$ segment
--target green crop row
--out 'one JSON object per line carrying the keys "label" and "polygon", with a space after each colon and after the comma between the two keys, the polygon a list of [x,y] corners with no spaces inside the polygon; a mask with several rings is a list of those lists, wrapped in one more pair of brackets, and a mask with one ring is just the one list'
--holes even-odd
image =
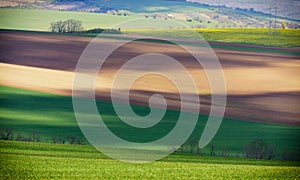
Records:
{"label": "green crop row", "polygon": [[135,164],[122,162],[108,158],[90,146],[74,145],[63,145],[40,143],[30,143],[6,141],[0,141],[1,152],[0,157],[1,164],[0,167],[0,179],[93,179],[185,179],[298,179],[300,171],[299,162],[269,161],[238,159],[204,157],[192,155],[172,155],[159,161],[143,164]]}

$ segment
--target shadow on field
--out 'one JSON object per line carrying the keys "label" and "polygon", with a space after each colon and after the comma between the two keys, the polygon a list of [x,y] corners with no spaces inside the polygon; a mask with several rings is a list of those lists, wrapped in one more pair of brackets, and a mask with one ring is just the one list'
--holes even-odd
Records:
{"label": "shadow on field", "polygon": [[[73,71],[81,54],[92,38],[73,36],[67,36],[48,34],[42,34],[18,32],[6,31],[0,31],[0,47],[1,51],[0,58],[1,62],[6,63],[29,66],[51,69]],[[110,61],[106,64],[107,68],[114,69],[121,65],[126,61],[131,58],[141,54],[154,52],[168,55],[176,59],[188,68],[201,67],[195,62],[193,57],[186,51],[177,46],[167,44],[140,42],[135,42],[131,42],[123,46],[110,56]],[[220,49],[214,49],[215,52],[224,68],[243,67],[268,67],[273,62],[279,60],[299,60],[298,56],[278,54],[262,53],[256,52],[236,51]],[[105,39],[108,47],[111,40]]]}

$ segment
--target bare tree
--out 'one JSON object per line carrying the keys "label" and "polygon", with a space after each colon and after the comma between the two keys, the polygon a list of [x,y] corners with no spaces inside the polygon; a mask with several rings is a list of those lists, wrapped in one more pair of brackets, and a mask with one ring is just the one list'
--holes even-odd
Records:
{"label": "bare tree", "polygon": [[65,21],[66,27],[66,32],[76,32],[83,31],[83,29],[81,21],[79,21],[72,19],[68,19],[70,20]]}
{"label": "bare tree", "polygon": [[65,26],[66,28],[66,25],[64,21],[59,21],[55,24],[58,24],[56,25],[58,33],[65,33],[66,31]]}
{"label": "bare tree", "polygon": [[57,32],[57,23],[55,22],[51,22],[50,27],[51,32]]}
{"label": "bare tree", "polygon": [[13,134],[13,130],[9,128],[7,129],[2,130],[0,131],[1,135],[0,133],[0,139],[5,140],[12,140]]}
{"label": "bare tree", "polygon": [[191,139],[190,139],[188,143],[189,143],[190,147],[190,154],[193,154],[194,153],[194,149],[198,141],[196,140],[198,139],[193,138]]}
{"label": "bare tree", "polygon": [[197,153],[198,155],[202,155],[202,150],[197,144]]}
{"label": "bare tree", "polygon": [[68,19],[70,20],[62,21],[53,22],[50,24],[50,28],[51,32],[62,33],[70,33],[83,31],[83,27],[81,21],[76,20],[72,19]]}
{"label": "bare tree", "polygon": [[215,156],[215,146],[213,142],[210,144],[210,154],[211,156]]}
{"label": "bare tree", "polygon": [[259,139],[255,139],[255,140],[251,142],[247,145],[245,147],[245,154],[247,158],[260,159],[268,159],[270,160],[274,158],[275,154],[275,146],[272,145],[268,146],[263,140]]}
{"label": "bare tree", "polygon": [[229,151],[227,147],[222,147],[221,150],[221,156],[224,157],[229,157]]}

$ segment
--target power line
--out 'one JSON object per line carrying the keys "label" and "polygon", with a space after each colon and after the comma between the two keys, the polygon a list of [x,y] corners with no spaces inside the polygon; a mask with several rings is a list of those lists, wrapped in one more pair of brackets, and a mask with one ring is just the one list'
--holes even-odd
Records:
{"label": "power line", "polygon": [[269,32],[272,33],[272,7],[268,8],[270,9],[270,14],[269,27]]}
{"label": "power line", "polygon": [[270,15],[269,26],[269,32],[270,34],[273,33],[272,29],[273,23],[272,14],[272,10],[274,9],[274,33],[276,33],[277,23],[276,25],[277,21],[277,0],[275,0],[275,4],[274,8],[273,7],[272,9],[272,5],[271,3],[269,10],[270,8],[270,13],[269,17]]}
{"label": "power line", "polygon": [[276,29],[277,25],[276,27],[277,14],[277,0],[275,0],[275,32],[276,34]]}

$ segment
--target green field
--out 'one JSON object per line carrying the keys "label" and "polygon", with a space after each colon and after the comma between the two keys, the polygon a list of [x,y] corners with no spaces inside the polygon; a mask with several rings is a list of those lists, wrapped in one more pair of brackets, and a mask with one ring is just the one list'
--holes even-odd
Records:
{"label": "green field", "polygon": [[90,146],[74,145],[64,145],[40,143],[17,142],[5,141],[0,141],[1,152],[0,157],[1,161],[0,170],[0,179],[44,179],[48,178],[55,179],[298,179],[300,171],[299,162],[277,161],[266,161],[243,159],[217,158],[192,155],[173,154],[159,161],[145,164],[133,164],[116,161],[108,158]]}
{"label": "green field", "polygon": [[262,45],[266,46],[285,47],[300,47],[300,30],[292,29],[277,29],[276,32],[270,33],[268,29],[196,29],[196,31],[200,33],[204,38],[210,41],[222,42],[239,43],[243,44]]}
{"label": "green field", "polygon": [[133,15],[131,16],[117,16],[111,15],[90,13],[76,12],[53,11],[47,10],[34,10],[12,9],[0,9],[0,29],[9,29],[30,30],[45,31],[49,31],[50,23],[54,21],[64,20],[69,19],[74,19],[82,21],[84,28],[88,29],[100,27],[105,28],[109,28],[121,22],[126,21],[133,19],[139,18],[140,16]]}
{"label": "green field", "polygon": [[[1,106],[0,111],[0,119],[1,129],[11,128],[14,130],[13,135],[15,139],[19,133],[28,136],[33,133],[37,134],[43,142],[51,142],[51,137],[64,137],[73,136],[80,137],[86,145],[88,143],[84,138],[78,126],[74,115],[71,97],[60,96],[56,95],[1,86],[0,91]],[[295,154],[299,153],[300,142],[298,141],[299,137],[300,127],[295,126],[276,125],[261,123],[237,120],[225,118],[218,132],[213,141],[215,147],[216,155],[221,157],[221,151],[226,149],[227,156],[236,157],[236,156],[243,157],[243,149],[245,145],[258,138],[264,140],[267,144],[275,146],[275,159],[281,159],[283,151]],[[180,112],[176,111],[168,110],[162,121],[152,128],[141,130],[133,128],[121,121],[116,115],[110,102],[98,101],[97,104],[100,108],[99,111],[107,126],[116,134],[124,139],[136,142],[145,142],[152,141],[165,135],[169,132],[176,123]],[[198,139],[207,120],[207,115],[200,115],[197,125],[190,139]],[[132,106],[135,111],[140,114],[146,114],[150,111],[148,107],[136,106]],[[203,155],[209,155],[209,146],[201,151]],[[188,141],[185,146],[187,148],[190,146]]]}
{"label": "green field", "polygon": [[[244,44],[255,45],[269,46],[280,47],[300,47],[300,30],[294,29],[277,29],[277,33],[270,33],[269,29],[241,28],[232,28],[226,29],[210,28],[206,29],[205,28],[201,29],[179,30],[155,30],[157,31],[149,30],[128,30],[124,33],[136,33],[148,35],[152,35],[166,37],[190,39],[192,40],[196,38],[194,31],[195,32],[199,33],[205,40],[215,42],[223,42]],[[236,47],[236,50],[245,50],[241,47]],[[199,40],[203,38],[198,37]],[[213,47],[218,48],[216,45]],[[227,48],[225,47],[218,47],[221,48]]]}
{"label": "green field", "polygon": [[[300,126],[269,124],[266,118],[263,122],[255,122],[237,119],[224,118],[219,130],[210,144],[203,149],[199,150],[194,146],[199,140],[208,119],[208,115],[199,115],[198,122],[191,136],[179,150],[165,158],[154,162],[142,164],[126,163],[112,159],[97,151],[83,135],[76,121],[72,103],[72,97],[3,86],[0,85],[0,179],[128,179],[271,179],[300,179]],[[0,30],[7,30],[49,34],[49,27],[51,22],[60,20],[75,19],[81,21],[85,29],[102,28],[116,28],[121,27],[122,33],[135,33],[196,40],[190,31],[198,33],[207,41],[216,42],[222,42],[287,48],[300,47],[300,30],[292,29],[278,29],[276,33],[270,33],[268,29],[243,28],[211,28],[217,25],[226,27],[226,23],[221,23],[203,21],[203,25],[210,28],[197,29],[191,28],[200,25],[197,21],[188,22],[182,19],[178,24],[172,20],[161,18],[151,18],[153,14],[183,13],[188,15],[192,12],[223,13],[230,15],[234,10],[221,7],[215,10],[198,5],[194,5],[172,0],[151,0],[138,3],[134,0],[125,1],[121,0],[110,1],[102,0],[100,2],[114,8],[132,11],[126,15],[119,15],[61,11],[17,9],[0,8]],[[106,125],[113,133],[125,140],[138,143],[154,141],[168,134],[176,125],[180,112],[173,110],[167,110],[165,115],[161,121],[153,127],[140,129],[128,125],[119,118],[114,110],[111,102],[103,101],[97,101],[98,110]],[[258,138],[274,149],[274,156],[269,160],[262,160],[246,159],[245,148],[249,143]],[[211,44],[213,48],[296,55],[300,55],[299,51],[275,48],[269,48],[230,46],[219,44]],[[138,115],[147,115],[150,111],[150,107],[130,105]],[[250,15],[262,22],[266,20],[266,15],[254,13]],[[96,37],[98,34],[73,33],[63,35]],[[1,140],[8,130],[12,130],[12,138],[8,140]],[[123,40],[118,35],[108,34],[105,38]],[[142,40],[157,43],[167,43],[164,41],[152,40]],[[233,15],[238,16],[239,12],[246,16],[250,14],[240,11]],[[74,138],[78,140],[74,144],[67,138]],[[156,25],[165,30],[152,30]],[[193,47],[192,41],[182,42]],[[214,155],[210,154],[213,145]],[[123,22],[128,22],[122,25],[117,25]],[[145,14],[151,16],[146,19]],[[99,3],[99,0],[91,3]],[[181,29],[184,25],[188,27]]]}
{"label": "green field", "polygon": [[[186,25],[192,25],[184,21],[180,21],[176,22],[172,20],[167,20],[159,18],[155,19],[151,18],[146,19],[143,15],[135,14],[131,14],[126,16],[120,15],[105,14],[95,13],[75,12],[65,11],[43,10],[36,10],[14,9],[8,9],[4,8],[0,10],[0,29],[9,29],[26,30],[45,31],[49,31],[50,23],[55,21],[71,19],[75,19],[81,21],[83,26],[85,29],[102,28],[116,28],[120,27],[123,29],[131,28],[133,27],[138,28],[142,27],[147,28],[152,28],[153,24],[159,24],[160,28],[166,29],[171,26],[175,28],[179,27],[183,27]],[[118,24],[123,22],[127,22],[119,26]]]}
{"label": "green field", "polygon": [[[156,19],[145,19],[143,15],[133,14],[129,16],[123,16],[104,14],[59,11],[41,10],[6,9],[0,9],[0,29],[32,30],[35,31],[49,31],[50,23],[54,21],[70,19],[81,20],[85,29],[100,28],[115,28],[120,27],[124,33],[130,33],[137,32],[143,34],[148,34],[179,38],[183,37],[186,39],[194,39],[195,37],[191,35],[191,31],[195,31],[201,34],[204,39],[208,41],[225,42],[245,44],[270,46],[281,47],[300,47],[300,30],[290,29],[285,30],[281,29],[278,29],[276,34],[270,33],[268,29],[243,28],[222,29],[220,28],[197,29],[191,30],[177,30],[176,27],[182,27],[185,25],[181,25],[172,20]],[[147,29],[152,29],[153,25],[154,25],[163,29],[168,29],[171,25],[174,29],[172,30],[144,30]],[[178,21],[181,23],[189,25],[186,21]],[[127,22],[121,25],[116,25],[122,22]],[[228,48],[226,47],[216,47],[214,48]],[[250,51],[261,51],[256,49]],[[88,35],[92,37],[97,35]],[[138,30],[142,28],[143,30]]]}
{"label": "green field", "polygon": [[[133,10],[134,13],[128,13],[127,12],[128,16],[107,14],[95,13],[76,12],[64,11],[45,10],[25,9],[18,9],[0,8],[0,28],[9,29],[35,30],[42,31],[48,31],[50,23],[54,21],[70,19],[74,19],[82,21],[85,28],[88,29],[99,27],[104,28],[109,28],[113,27],[117,24],[126,21],[130,21],[136,19],[143,19],[136,24],[139,26],[147,26],[152,29],[154,24],[159,23],[161,27],[167,28],[171,27],[175,28],[184,26],[189,27],[199,25],[199,22],[195,21],[191,22],[187,22],[186,20],[178,20],[182,25],[172,22],[172,20],[166,20],[162,18],[158,18],[154,19],[150,17],[146,19],[144,13],[148,14],[149,16],[162,13],[164,14],[172,12],[188,13],[193,12],[206,12],[210,10],[194,4],[193,6],[189,5],[186,3],[170,1],[160,1],[161,5],[157,6],[153,5],[158,3],[157,0],[151,0],[151,2],[145,1],[140,3],[132,2],[129,8],[127,0],[125,4],[121,1],[109,1],[111,7],[115,7],[119,9],[124,9]],[[208,23],[203,23],[208,27],[213,27],[217,24],[214,22]],[[126,24],[121,27],[126,29]],[[146,23],[146,20],[151,23]],[[151,24],[153,26],[148,26]],[[221,25],[225,25],[224,23]]]}
{"label": "green field", "polygon": [[[114,8],[118,10],[126,11],[127,15],[135,15],[139,14],[143,18],[145,14],[150,17],[155,16],[163,19],[169,15],[174,18],[191,27],[246,27],[244,26],[259,27],[266,26],[269,20],[269,16],[265,14],[255,12],[238,10],[224,7],[220,7],[203,5],[196,3],[189,3],[181,1],[167,0],[152,0],[142,1],[138,3],[134,0],[126,0],[128,1],[118,0],[111,1],[103,0],[99,0],[95,1],[85,1],[85,5],[75,10],[86,12],[92,10],[86,7],[92,8],[104,6]],[[296,21],[290,20],[279,17],[277,17],[278,22],[284,21],[286,22],[299,23]],[[35,7],[29,4],[26,8],[30,9],[31,8],[44,9],[44,6],[39,7]],[[63,4],[63,6],[71,5],[69,1],[60,0]],[[28,15],[27,17],[25,12],[24,16],[20,16],[21,19],[28,20]],[[46,14],[53,15],[52,13],[45,11],[41,17]],[[61,13],[61,17],[67,17],[65,12]],[[12,14],[16,14],[16,10],[8,12]],[[58,4],[54,3],[58,10],[62,8],[56,6]],[[34,11],[36,15],[41,14]],[[192,19],[191,21],[187,22],[187,19]],[[90,19],[83,19],[88,22]],[[46,17],[45,19],[46,21],[50,18]],[[22,12],[22,10],[17,10],[18,12]],[[4,10],[2,14],[6,14]],[[96,17],[101,18],[100,15]],[[232,18],[228,18],[229,15]],[[222,18],[218,18],[221,16]],[[81,15],[85,16],[84,14]]]}

